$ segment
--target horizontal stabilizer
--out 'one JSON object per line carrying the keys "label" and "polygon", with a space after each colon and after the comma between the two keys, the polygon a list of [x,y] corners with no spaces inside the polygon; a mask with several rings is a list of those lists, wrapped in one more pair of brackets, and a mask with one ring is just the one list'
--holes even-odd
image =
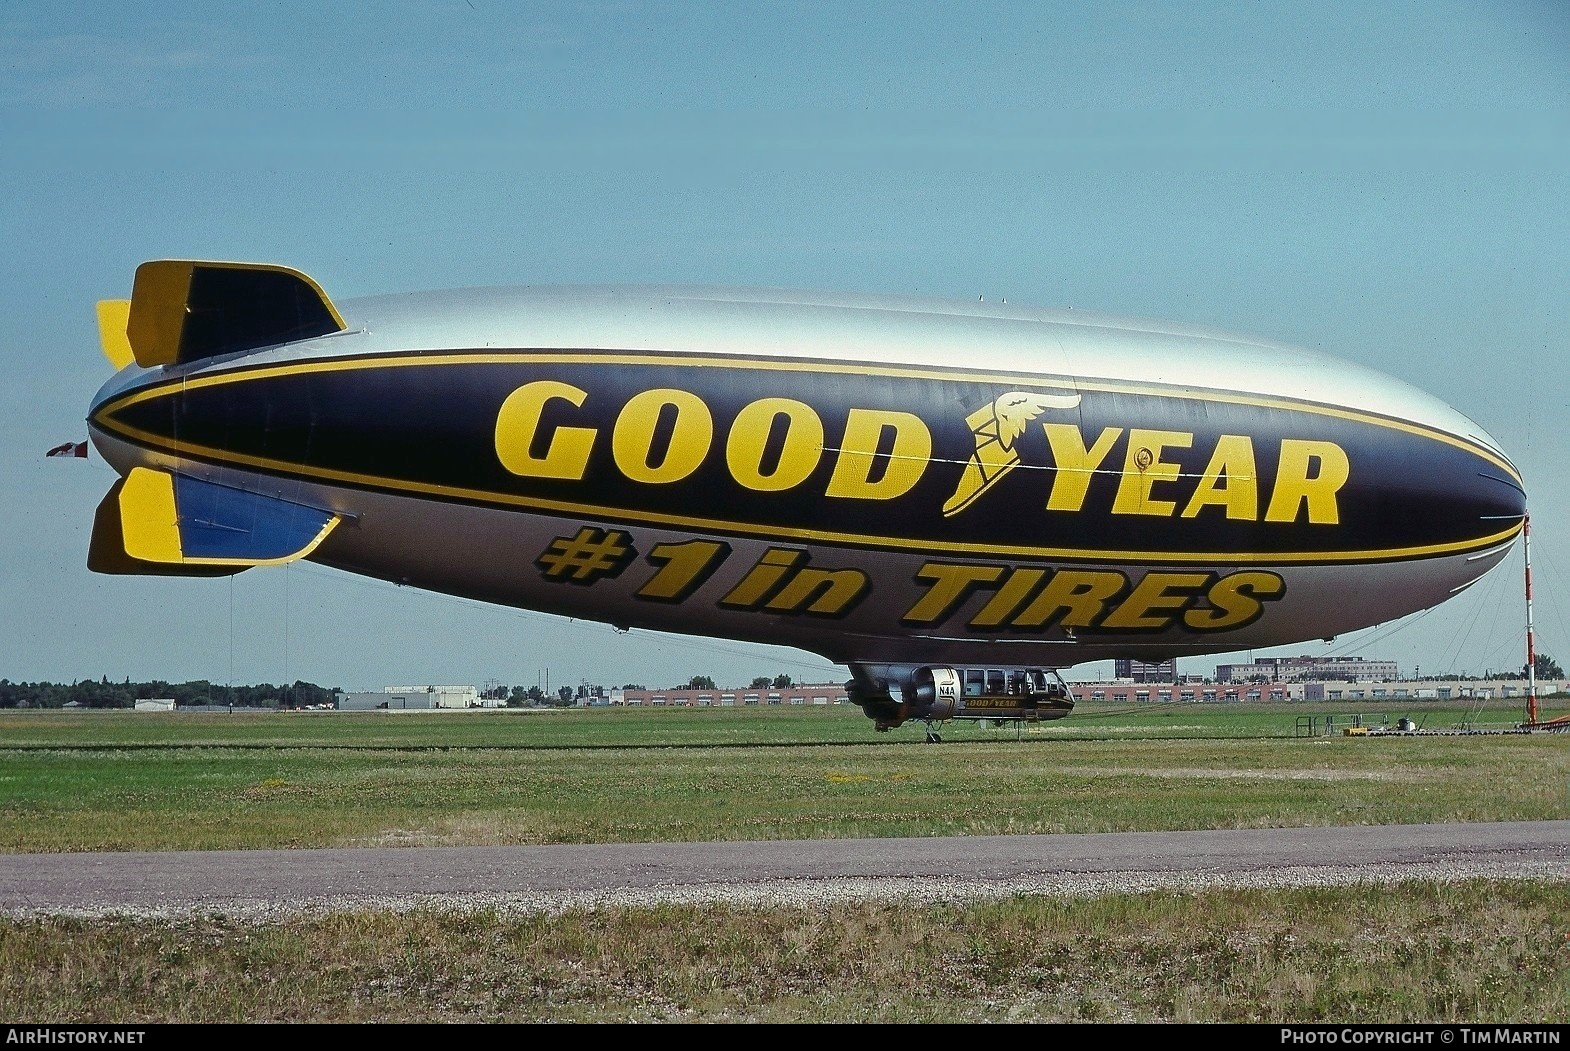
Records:
{"label": "horizontal stabilizer", "polygon": [[287,563],[308,556],[341,520],[331,512],[269,496],[152,469],[134,468],[99,504],[88,567],[98,572],[170,575],[223,575],[256,565]]}
{"label": "horizontal stabilizer", "polygon": [[[314,280],[294,269],[267,264],[176,260],[157,260],[143,263],[137,270],[125,325],[126,341],[136,363],[145,368],[183,363],[331,334],[347,328],[334,306]],[[113,314],[108,321],[100,305],[100,328],[114,329]],[[103,337],[106,354],[114,361],[107,332]]]}

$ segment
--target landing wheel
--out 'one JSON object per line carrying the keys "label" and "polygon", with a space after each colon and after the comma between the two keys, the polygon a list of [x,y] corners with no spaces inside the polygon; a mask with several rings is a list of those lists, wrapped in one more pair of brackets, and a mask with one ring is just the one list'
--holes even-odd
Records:
{"label": "landing wheel", "polygon": [[936,728],[929,722],[925,728],[925,739],[926,743],[942,743],[942,739]]}

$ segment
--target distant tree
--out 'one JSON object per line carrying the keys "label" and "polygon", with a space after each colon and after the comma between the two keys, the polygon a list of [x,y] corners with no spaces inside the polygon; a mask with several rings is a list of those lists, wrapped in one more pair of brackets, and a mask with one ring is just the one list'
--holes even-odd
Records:
{"label": "distant tree", "polygon": [[702,675],[694,675],[683,688],[688,689],[716,689],[715,682],[711,677]]}
{"label": "distant tree", "polygon": [[539,684],[528,687],[525,695],[529,701],[537,705],[545,702],[545,695]]}
{"label": "distant tree", "polygon": [[793,684],[793,678],[787,674],[781,674],[776,676],[772,682],[772,686],[776,688],[790,688]]}
{"label": "distant tree", "polygon": [[565,685],[558,689],[557,694],[563,707],[571,704],[574,696],[574,687]]}
{"label": "distant tree", "polygon": [[100,681],[83,680],[72,684],[66,692],[66,699],[84,707],[107,708],[134,707],[134,700],[129,691],[122,686],[108,683],[107,676]]}
{"label": "distant tree", "polygon": [[770,687],[772,681],[766,676],[754,677],[750,684],[750,688],[757,689]]}
{"label": "distant tree", "polygon": [[[207,680],[192,680],[183,683],[171,684],[169,692],[163,696],[174,699],[177,706],[195,705],[213,703],[214,691],[212,683]],[[285,692],[266,685],[266,689],[271,692],[270,697],[278,698]],[[292,703],[292,698],[282,695],[281,702]]]}
{"label": "distant tree", "polygon": [[137,700],[154,698],[173,699],[180,705],[216,703],[231,703],[238,707],[299,706],[309,704],[332,704],[342,688],[321,686],[297,680],[292,685],[280,687],[271,684],[218,686],[203,679],[175,685],[163,680],[110,682],[105,675],[99,681],[81,680],[68,685],[47,682],[15,683],[0,678],[0,707],[32,707],[57,708],[69,702],[85,707],[132,708]]}
{"label": "distant tree", "polygon": [[622,686],[622,690],[643,690],[647,688],[644,685],[640,684],[633,684],[629,683]]}
{"label": "distant tree", "polygon": [[[1546,653],[1536,653],[1533,665],[1536,678],[1554,679],[1565,677],[1565,672],[1558,662]],[[1523,665],[1522,677],[1526,677],[1526,666]]]}

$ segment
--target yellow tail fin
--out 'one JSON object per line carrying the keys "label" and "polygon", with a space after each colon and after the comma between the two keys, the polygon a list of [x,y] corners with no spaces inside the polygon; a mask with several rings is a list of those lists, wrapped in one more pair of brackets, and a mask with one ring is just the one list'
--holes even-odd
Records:
{"label": "yellow tail fin", "polygon": [[104,300],[97,303],[97,314],[103,353],[117,371],[131,363],[134,358],[127,332],[131,300]]}

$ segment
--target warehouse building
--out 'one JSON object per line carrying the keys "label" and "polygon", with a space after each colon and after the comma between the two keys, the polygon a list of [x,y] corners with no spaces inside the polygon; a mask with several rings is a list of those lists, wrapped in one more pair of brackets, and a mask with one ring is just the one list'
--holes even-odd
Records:
{"label": "warehouse building", "polygon": [[1114,674],[1116,678],[1129,680],[1138,683],[1163,682],[1170,683],[1177,680],[1176,658],[1161,662],[1149,662],[1127,659],[1118,659],[1114,661]]}
{"label": "warehouse building", "polygon": [[503,706],[503,701],[480,698],[477,688],[472,685],[414,685],[385,687],[381,692],[346,693],[338,705],[343,710],[416,710],[465,709]]}
{"label": "warehouse building", "polygon": [[1353,681],[1391,680],[1399,678],[1398,665],[1392,661],[1370,660],[1358,657],[1305,656],[1260,658],[1249,664],[1217,664],[1215,674],[1216,682],[1247,682],[1257,680],[1277,682],[1348,680]]}
{"label": "warehouse building", "polygon": [[612,706],[643,707],[739,707],[767,705],[807,706],[849,703],[849,698],[844,683],[826,684],[799,684],[786,687],[739,688],[731,689],[693,689],[683,688],[652,690],[648,689],[616,688],[610,690],[608,703]]}
{"label": "warehouse building", "polygon": [[[1132,704],[1155,703],[1294,701],[1490,700],[1527,698],[1527,682],[1523,679],[1465,680],[1389,680],[1356,680],[1358,681],[1163,683],[1097,682],[1070,683],[1072,695],[1078,700]],[[1540,698],[1570,690],[1570,681],[1558,679],[1537,681],[1536,692]]]}

